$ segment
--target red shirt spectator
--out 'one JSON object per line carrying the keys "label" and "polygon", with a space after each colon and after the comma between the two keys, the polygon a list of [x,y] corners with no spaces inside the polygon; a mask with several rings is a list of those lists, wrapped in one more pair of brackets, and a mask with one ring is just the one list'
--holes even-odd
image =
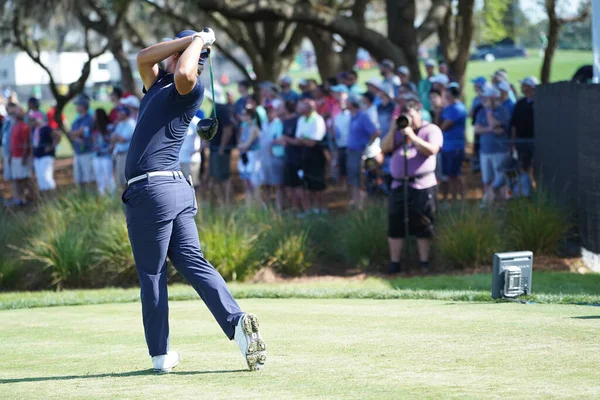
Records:
{"label": "red shirt spectator", "polygon": [[13,126],[11,131],[11,135],[10,146],[11,157],[16,158],[22,158],[25,153],[25,150],[29,148],[31,143],[31,134],[29,126],[23,121],[17,121]]}

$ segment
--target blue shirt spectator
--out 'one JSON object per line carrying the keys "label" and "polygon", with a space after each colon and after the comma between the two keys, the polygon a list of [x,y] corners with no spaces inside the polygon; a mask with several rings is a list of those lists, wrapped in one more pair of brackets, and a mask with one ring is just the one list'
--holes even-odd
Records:
{"label": "blue shirt spectator", "polygon": [[461,101],[457,101],[443,108],[440,119],[442,127],[447,124],[446,121],[450,121],[451,124],[449,128],[443,130],[443,144],[442,151],[464,150],[465,144],[465,133],[467,113],[464,105]]}
{"label": "blue shirt spectator", "polygon": [[[267,133],[271,140],[271,142],[275,140],[280,138],[283,134],[283,125],[282,121],[278,118],[277,118],[267,124]],[[281,158],[285,156],[285,147],[277,144],[272,144],[272,155],[275,157]]]}
{"label": "blue shirt spectator", "polygon": [[86,111],[85,113],[78,115],[73,122],[71,127],[71,131],[77,131],[83,128],[84,130],[82,138],[73,141],[73,147],[76,154],[86,154],[92,152],[93,146],[92,138],[93,116]]}
{"label": "blue shirt spectator", "polygon": [[[506,153],[509,151],[508,132],[511,116],[509,110],[505,107],[499,104],[492,112],[494,117],[500,124],[504,132],[500,134],[497,133],[492,130],[481,135],[480,140],[480,154],[489,154]],[[484,126],[488,126],[487,109],[483,109],[476,115],[476,124]]]}
{"label": "blue shirt spectator", "polygon": [[115,145],[113,154],[117,154],[126,153],[129,149],[131,141],[135,128],[135,123],[132,119],[128,118],[124,120],[119,122],[115,126],[113,135],[125,141],[118,141]]}
{"label": "blue shirt spectator", "polygon": [[350,130],[347,143],[347,149],[358,151],[363,151],[370,141],[372,135],[377,132],[378,129],[366,113],[362,111],[359,111],[351,117]]}
{"label": "blue shirt spectator", "polygon": [[377,111],[378,119],[380,130],[380,136],[381,138],[385,137],[388,133],[390,129],[392,122],[393,114],[395,109],[395,105],[393,102],[389,102],[386,104],[381,104],[377,107]]}

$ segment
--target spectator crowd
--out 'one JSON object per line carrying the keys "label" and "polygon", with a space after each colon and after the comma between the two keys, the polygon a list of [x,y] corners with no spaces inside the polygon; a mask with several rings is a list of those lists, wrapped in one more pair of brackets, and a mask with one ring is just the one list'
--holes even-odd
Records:
{"label": "spectator crowd", "polygon": [[[384,59],[379,66],[381,77],[368,80],[364,91],[355,71],[342,72],[320,84],[314,79],[300,79],[295,90],[293,80],[285,75],[278,83],[262,82],[254,87],[248,82],[238,83],[238,99],[217,84],[214,96],[206,90],[206,97],[212,102],[219,125],[216,136],[209,143],[201,143],[195,127],[204,116],[201,110],[192,121],[180,153],[181,169],[185,176],[192,176],[196,187],[207,174],[205,195],[215,197],[220,203],[231,204],[233,194],[231,178],[232,153],[237,155],[237,170],[243,183],[247,205],[272,203],[277,210],[292,209],[300,216],[328,213],[322,193],[331,182],[347,190],[349,203],[360,210],[370,195],[389,196],[389,236],[392,272],[398,270],[403,237],[408,233],[418,236],[422,266],[426,268],[439,187],[442,207],[465,196],[465,186],[461,176],[464,169],[467,125],[472,124],[475,137],[470,163],[474,172],[480,172],[483,192],[482,207],[506,197],[530,196],[533,155],[533,101],[537,80],[530,76],[520,81],[522,99],[503,68],[488,79],[482,76],[472,80],[476,94],[469,107],[462,103],[463,89],[453,78],[446,63],[424,62],[425,76],[415,85],[408,68]],[[77,116],[66,130],[74,149],[73,176],[76,185],[96,190],[101,194],[111,194],[126,186],[124,168],[129,144],[135,128],[140,99],[116,89],[111,94],[112,110],[90,109],[90,101],[83,96],[76,100]],[[52,108],[44,115],[36,98],[29,99],[26,112],[14,98],[8,97],[0,108],[5,181],[11,181],[13,197],[8,204],[19,205],[57,187],[53,178],[55,151],[61,135]],[[411,211],[407,222],[402,215],[406,200]],[[405,187],[410,188],[408,196],[399,194]]]}

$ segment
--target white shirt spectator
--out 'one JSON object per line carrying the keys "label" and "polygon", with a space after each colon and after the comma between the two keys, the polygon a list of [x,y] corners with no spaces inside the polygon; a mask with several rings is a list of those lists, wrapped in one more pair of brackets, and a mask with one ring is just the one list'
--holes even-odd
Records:
{"label": "white shirt spectator", "polygon": [[307,139],[317,141],[323,140],[326,134],[326,125],[323,117],[314,111],[313,111],[311,115],[307,117],[302,116],[298,119],[296,133],[296,138],[301,139]]}
{"label": "white shirt spectator", "polygon": [[180,151],[179,155],[180,163],[200,163],[201,159],[201,155],[200,151],[201,147],[201,140],[196,131],[197,125],[200,120],[197,116],[194,116],[188,127],[185,138]]}
{"label": "white shirt spectator", "polygon": [[[380,139],[378,136],[365,150],[365,157],[368,159],[373,158],[381,154]],[[369,117],[369,118],[378,129],[380,128],[377,107],[374,103],[364,111]]]}
{"label": "white shirt spectator", "polygon": [[113,134],[122,138],[126,140],[125,142],[120,142],[116,143],[114,149],[113,153],[114,155],[123,153],[127,153],[130,145],[130,142],[134,132],[136,123],[133,119],[129,118],[125,120],[116,123]]}
{"label": "white shirt spectator", "polygon": [[344,110],[335,116],[333,123],[334,127],[336,144],[338,148],[345,148],[347,145],[347,141],[350,129],[351,119],[351,114],[349,110]]}

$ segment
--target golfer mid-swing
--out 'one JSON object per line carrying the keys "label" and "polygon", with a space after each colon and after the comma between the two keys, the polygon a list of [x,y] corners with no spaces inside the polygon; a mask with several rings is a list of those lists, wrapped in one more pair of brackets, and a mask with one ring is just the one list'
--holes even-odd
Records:
{"label": "golfer mid-swing", "polygon": [[[258,319],[253,315],[242,312],[219,273],[203,256],[194,219],[197,209],[193,185],[180,171],[179,154],[189,124],[202,103],[204,88],[198,77],[198,67],[202,50],[211,46],[215,40],[214,32],[206,27],[201,33],[188,30],[179,33],[174,39],[153,45],[141,51],[137,57],[139,72],[143,82],[145,95],[141,102],[138,119],[127,157],[125,173],[129,185],[121,197],[125,204],[128,230],[141,287],[141,298],[145,336],[155,371],[168,372],[179,363],[179,354],[169,350],[169,331],[166,256],[170,259],[175,267],[199,294],[228,338],[237,342],[251,370],[261,369],[266,361],[266,347],[258,331]],[[157,64],[166,59],[166,70],[159,69]]]}

